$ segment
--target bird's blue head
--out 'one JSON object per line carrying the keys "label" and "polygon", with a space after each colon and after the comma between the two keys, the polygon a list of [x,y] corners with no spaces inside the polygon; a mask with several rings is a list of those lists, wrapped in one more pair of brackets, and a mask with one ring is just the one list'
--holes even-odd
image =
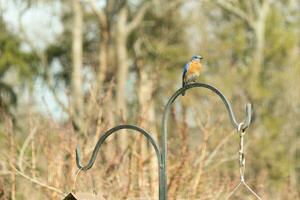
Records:
{"label": "bird's blue head", "polygon": [[203,56],[197,55],[193,55],[191,60],[193,61],[196,60],[194,61],[199,61],[204,58],[201,57]]}

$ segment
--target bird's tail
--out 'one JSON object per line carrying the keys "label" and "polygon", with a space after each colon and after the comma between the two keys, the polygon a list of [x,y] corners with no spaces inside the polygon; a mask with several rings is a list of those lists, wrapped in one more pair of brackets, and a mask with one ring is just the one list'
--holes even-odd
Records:
{"label": "bird's tail", "polygon": [[[185,83],[183,79],[182,84],[182,88],[186,87],[185,86]],[[185,91],[183,91],[182,94],[182,96],[185,96]]]}

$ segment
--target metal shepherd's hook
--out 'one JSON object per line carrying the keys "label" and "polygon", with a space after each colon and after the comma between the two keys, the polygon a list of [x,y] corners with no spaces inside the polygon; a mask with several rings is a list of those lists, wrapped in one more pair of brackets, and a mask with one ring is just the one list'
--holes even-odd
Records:
{"label": "metal shepherd's hook", "polygon": [[251,108],[251,104],[248,103],[246,106],[246,117],[243,122],[239,123],[237,121],[229,102],[228,101],[224,95],[216,88],[208,84],[200,83],[194,83],[184,86],[186,87],[181,88],[178,90],[171,96],[166,105],[165,108],[162,121],[161,139],[162,149],[162,167],[163,165],[162,173],[163,177],[162,178],[162,184],[163,184],[162,188],[164,195],[162,199],[165,200],[167,199],[167,145],[168,123],[168,119],[170,112],[171,107],[174,102],[177,98],[179,96],[184,92],[192,88],[198,88],[200,87],[205,88],[210,90],[219,96],[224,104],[228,112],[228,113],[231,123],[235,129],[239,128],[244,131],[248,128],[251,122],[251,116],[252,112]]}
{"label": "metal shepherd's hook", "polygon": [[[251,122],[251,104],[246,104],[246,117],[244,121],[239,123],[236,119],[231,107],[228,101],[224,95],[220,91],[214,87],[210,85],[202,83],[194,83],[184,86],[186,87],[181,88],[174,93],[168,101],[166,105],[164,110],[162,122],[161,137],[161,143],[162,147],[161,152],[159,147],[155,141],[150,134],[141,128],[137,126],[131,125],[123,125],[117,126],[109,130],[102,135],[99,139],[94,149],[91,157],[87,165],[83,166],[80,161],[80,150],[77,146],[76,153],[76,161],[78,168],[85,171],[90,169],[93,165],[95,161],[101,146],[110,135],[119,130],[124,129],[129,129],[134,130],[144,135],[146,138],[152,145],[156,153],[158,164],[159,188],[159,200],[167,200],[167,137],[168,129],[167,125],[171,107],[177,97],[187,90],[194,88],[199,87],[205,88],[210,90],[219,96],[227,109],[230,120],[234,128],[243,132],[247,129]],[[240,155],[244,156],[242,153]]]}
{"label": "metal shepherd's hook", "polygon": [[85,166],[81,164],[80,148],[77,145],[76,152],[76,163],[78,168],[84,171],[86,171],[90,169],[93,165],[97,157],[99,151],[102,145],[109,136],[118,131],[122,129],[133,130],[137,133],[140,133],[145,136],[145,137],[150,143],[154,149],[156,154],[158,165],[159,188],[159,196],[160,200],[163,193],[161,180],[162,178],[162,172],[161,153],[159,147],[159,146],[148,132],[141,128],[137,126],[133,125],[120,125],[115,127],[114,127],[104,133],[99,139],[94,149],[90,159],[88,163]]}

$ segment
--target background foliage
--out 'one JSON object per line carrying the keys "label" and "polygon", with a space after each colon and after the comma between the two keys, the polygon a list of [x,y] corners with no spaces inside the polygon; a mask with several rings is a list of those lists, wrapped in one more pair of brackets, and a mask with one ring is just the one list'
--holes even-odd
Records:
{"label": "background foliage", "polygon": [[[75,149],[77,144],[81,145],[83,159],[87,161],[99,136],[106,130],[121,123],[136,124],[151,132],[158,142],[163,107],[171,94],[181,86],[181,74],[184,63],[194,54],[201,54],[204,58],[205,72],[198,81],[216,86],[228,97],[239,120],[243,119],[246,101],[253,104],[253,122],[246,133],[246,181],[265,199],[299,199],[299,172],[300,96],[300,2],[293,0],[259,0],[247,1],[235,0],[193,1],[173,0],[128,1],[120,0],[102,1],[90,0],[56,1],[31,0],[21,1],[15,0],[10,2],[0,1],[0,146],[0,199],[59,199],[72,190],[76,172]],[[239,180],[238,165],[238,138],[231,126],[224,108],[219,99],[206,90],[191,90],[175,104],[170,121],[171,131],[169,136],[168,185],[170,199],[223,199]],[[76,192],[90,192],[94,190],[105,199],[157,199],[157,166],[153,151],[141,137],[122,133],[110,139],[103,148],[93,169],[78,176],[76,187]],[[240,190],[235,197],[244,199],[250,195],[245,190]]]}

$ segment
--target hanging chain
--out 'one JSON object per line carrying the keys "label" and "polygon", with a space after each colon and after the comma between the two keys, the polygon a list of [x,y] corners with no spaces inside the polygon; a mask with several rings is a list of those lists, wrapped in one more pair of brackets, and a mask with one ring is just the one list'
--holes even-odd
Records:
{"label": "hanging chain", "polygon": [[75,176],[72,188],[72,192],[75,192],[76,188],[76,182],[79,175],[82,170],[83,169],[78,169]]}
{"label": "hanging chain", "polygon": [[238,189],[241,185],[244,185],[258,200],[262,200],[260,196],[250,188],[250,186],[246,183],[244,178],[245,170],[245,161],[244,144],[244,139],[245,131],[246,130],[242,129],[243,125],[243,123],[241,123],[238,125],[237,132],[238,132],[240,136],[240,140],[239,157],[239,163],[240,177],[240,181],[230,193],[227,197],[226,200],[228,200]]}
{"label": "hanging chain", "polygon": [[239,158],[239,162],[240,174],[240,178],[241,182],[245,182],[244,178],[245,166],[245,162],[244,145],[244,138],[245,132],[246,131],[242,130],[243,123],[240,123],[238,127],[238,130],[237,130],[240,135],[240,141]]}

